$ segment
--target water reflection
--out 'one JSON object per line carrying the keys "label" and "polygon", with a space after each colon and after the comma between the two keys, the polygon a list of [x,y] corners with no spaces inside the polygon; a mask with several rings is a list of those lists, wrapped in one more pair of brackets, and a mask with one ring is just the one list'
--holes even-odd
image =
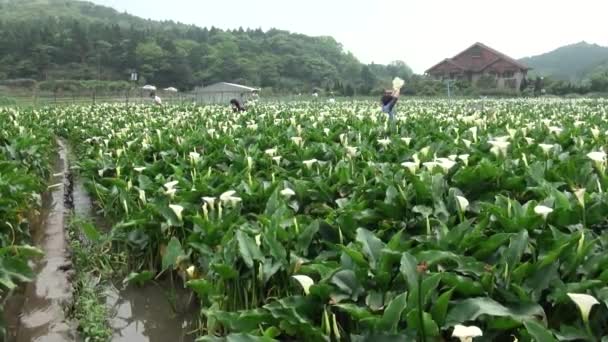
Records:
{"label": "water reflection", "polygon": [[107,295],[107,303],[111,310],[112,317],[110,323],[114,331],[112,341],[118,342],[122,341],[137,342],[159,342],[163,341],[180,342],[188,342],[196,340],[194,332],[196,328],[197,310],[190,305],[189,295],[184,291],[178,291],[176,298],[179,313],[175,312],[163,288],[157,284],[151,284],[142,288],[133,286],[121,291],[114,289],[110,290]]}

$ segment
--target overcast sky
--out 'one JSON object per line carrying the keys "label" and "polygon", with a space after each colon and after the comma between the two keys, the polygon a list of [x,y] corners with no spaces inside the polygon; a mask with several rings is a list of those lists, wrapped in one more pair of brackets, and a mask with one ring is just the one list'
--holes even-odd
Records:
{"label": "overcast sky", "polygon": [[608,0],[428,0],[192,0],[92,0],[96,3],[110,6],[144,18],[173,20],[200,26],[213,26],[225,29],[243,27],[268,29],[275,28],[312,35],[331,35],[343,45],[345,49],[352,52],[363,62],[387,63],[393,60],[403,60],[417,72],[421,73],[444,58],[451,57],[478,40],[512,57],[517,58],[544,53],[563,45],[584,41],[608,46],[608,25],[605,20],[608,10]]}

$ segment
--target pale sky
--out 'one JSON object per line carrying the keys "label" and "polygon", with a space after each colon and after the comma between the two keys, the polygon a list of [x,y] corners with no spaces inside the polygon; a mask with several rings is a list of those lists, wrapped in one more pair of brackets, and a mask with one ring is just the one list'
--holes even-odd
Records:
{"label": "pale sky", "polygon": [[228,29],[239,28],[276,28],[315,36],[322,35],[332,36],[364,63],[375,62],[385,64],[394,60],[404,60],[416,73],[421,73],[446,57],[450,57],[478,41],[515,58],[519,58],[547,52],[561,46],[582,41],[608,46],[608,24],[605,19],[608,12],[608,0],[427,0],[192,0],[92,0],[96,3],[106,5],[141,17],[162,20],[172,20],[194,25]]}

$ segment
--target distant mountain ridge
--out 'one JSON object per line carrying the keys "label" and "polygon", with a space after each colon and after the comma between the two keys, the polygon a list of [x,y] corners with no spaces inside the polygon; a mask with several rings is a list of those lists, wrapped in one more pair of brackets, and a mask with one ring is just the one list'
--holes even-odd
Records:
{"label": "distant mountain ridge", "polygon": [[549,52],[539,55],[520,59],[520,61],[534,69],[530,72],[534,75],[548,76],[554,79],[577,83],[588,80],[594,74],[598,72],[598,68],[606,68],[608,65],[608,47],[592,44],[583,41],[581,42],[561,47]]}

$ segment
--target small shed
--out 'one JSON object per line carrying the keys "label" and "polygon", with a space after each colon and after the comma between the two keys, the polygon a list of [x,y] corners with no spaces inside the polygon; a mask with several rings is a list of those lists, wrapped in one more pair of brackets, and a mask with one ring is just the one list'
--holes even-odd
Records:
{"label": "small shed", "polygon": [[195,89],[196,100],[204,103],[223,104],[221,103],[228,104],[231,99],[236,99],[243,103],[255,92],[259,91],[259,89],[252,87],[236,84],[224,82],[220,82],[204,87],[199,87]]}

